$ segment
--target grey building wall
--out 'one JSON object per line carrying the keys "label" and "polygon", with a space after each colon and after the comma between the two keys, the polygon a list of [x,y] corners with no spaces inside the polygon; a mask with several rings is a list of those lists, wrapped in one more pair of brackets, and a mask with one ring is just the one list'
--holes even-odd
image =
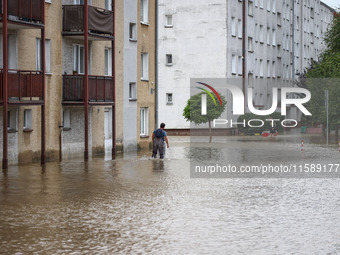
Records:
{"label": "grey building wall", "polygon": [[[18,161],[18,111],[18,107],[9,107],[8,110],[11,111],[12,116],[16,116],[14,120],[12,119],[11,123],[14,129],[14,130],[8,132],[8,159],[9,163],[17,163]],[[0,107],[0,134],[2,134],[3,134],[3,109],[4,108]],[[1,135],[0,138],[0,143],[1,145],[0,150],[0,155],[2,160],[3,156],[3,136]]]}
{"label": "grey building wall", "polygon": [[125,0],[124,3],[124,67],[123,102],[123,139],[124,151],[135,151],[137,148],[137,102],[129,100],[129,82],[137,82],[137,43],[129,40],[129,27],[130,23],[137,23],[137,0]]}
{"label": "grey building wall", "polygon": [[[63,110],[70,109],[70,123],[71,129],[62,131],[62,157],[66,159],[72,157],[80,157],[84,155],[85,144],[84,115],[84,107],[76,107],[74,106],[70,107],[64,106]],[[92,119],[93,107],[89,107],[89,126],[88,124],[89,130],[88,134],[89,144],[89,156],[93,155],[92,154]]]}

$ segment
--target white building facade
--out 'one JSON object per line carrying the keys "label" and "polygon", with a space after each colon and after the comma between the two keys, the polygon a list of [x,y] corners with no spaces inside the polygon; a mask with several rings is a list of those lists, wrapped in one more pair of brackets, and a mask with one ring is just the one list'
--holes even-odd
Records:
{"label": "white building facade", "polygon": [[[332,20],[333,9],[317,0],[250,0],[245,2],[245,8],[243,13],[243,2],[239,0],[225,1],[220,0],[208,1],[173,1],[159,0],[158,25],[158,110],[159,114],[158,123],[167,122],[167,129],[190,129],[190,123],[185,121],[182,115],[183,110],[190,95],[190,78],[240,78],[245,77],[246,83],[245,88],[253,87],[253,104],[258,109],[267,109],[271,107],[272,87],[289,86],[294,86],[292,81],[309,66],[312,60],[317,60],[324,47],[323,36]],[[287,113],[294,118],[299,118],[297,108],[290,108]],[[243,74],[243,55],[245,59],[245,74]],[[243,34],[243,23],[245,19],[245,30]],[[246,48],[243,53],[243,42]],[[227,97],[228,105],[231,100]]]}

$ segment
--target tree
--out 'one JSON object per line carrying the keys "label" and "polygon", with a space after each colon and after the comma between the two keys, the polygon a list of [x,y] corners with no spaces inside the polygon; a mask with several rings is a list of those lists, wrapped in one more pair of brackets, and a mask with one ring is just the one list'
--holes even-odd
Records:
{"label": "tree", "polygon": [[211,94],[215,100],[214,100],[209,96],[207,96],[207,114],[202,116],[201,111],[201,95],[206,93],[201,91],[201,93],[191,96],[186,105],[183,111],[183,115],[186,120],[192,122],[196,125],[208,122],[209,126],[209,143],[212,139],[211,132],[211,121],[219,118],[225,109],[227,103],[224,96],[220,95],[222,105],[220,104],[218,99],[215,94]]}
{"label": "tree", "polygon": [[340,123],[340,104],[339,100],[340,92],[340,79],[330,79],[333,78],[340,78],[340,17],[339,13],[334,13],[333,23],[332,24],[325,34],[324,40],[326,45],[326,49],[320,56],[318,62],[312,61],[311,65],[300,78],[300,82],[299,86],[305,87],[310,91],[312,96],[310,101],[306,105],[309,110],[313,115],[309,117],[304,117],[302,121],[306,123],[312,124],[316,122],[326,124],[326,115],[324,91],[329,90],[329,123],[335,126],[336,130],[336,135],[338,138],[338,126]]}

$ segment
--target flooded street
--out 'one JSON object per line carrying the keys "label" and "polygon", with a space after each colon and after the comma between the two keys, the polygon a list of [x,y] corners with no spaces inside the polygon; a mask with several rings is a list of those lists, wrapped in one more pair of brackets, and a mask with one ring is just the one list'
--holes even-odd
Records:
{"label": "flooded street", "polygon": [[340,230],[340,178],[190,178],[190,159],[203,160],[212,160],[223,147],[235,164],[248,164],[265,160],[269,162],[287,162],[292,156],[294,162],[301,160],[309,162],[317,160],[321,162],[340,163],[339,149],[335,146],[328,147],[310,144],[311,138],[305,138],[304,154],[300,153],[300,138],[287,138],[283,137],[258,141],[262,138],[227,138],[229,143],[211,144],[199,143],[190,147],[189,138],[170,137],[170,147],[167,151],[166,160],[150,160],[150,152],[144,151],[137,154],[126,154],[112,161],[95,158],[85,164],[82,159],[54,163],[48,163],[44,169],[40,165],[10,166],[8,172],[0,174],[0,254],[209,254],[340,254],[340,241],[338,237]]}

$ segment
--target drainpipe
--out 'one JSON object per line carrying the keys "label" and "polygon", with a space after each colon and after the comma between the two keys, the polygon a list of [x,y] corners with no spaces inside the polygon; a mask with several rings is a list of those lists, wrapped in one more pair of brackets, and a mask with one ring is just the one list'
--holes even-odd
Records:
{"label": "drainpipe", "polygon": [[292,0],[292,86],[294,85],[295,75],[295,7],[294,0]]}
{"label": "drainpipe", "polygon": [[159,79],[158,78],[158,0],[155,0],[156,4],[155,13],[155,49],[156,47],[155,54],[155,129],[159,128],[158,127],[158,87],[159,89],[158,83]]}
{"label": "drainpipe", "polygon": [[112,116],[112,160],[116,158],[116,117],[116,101],[115,94],[116,96],[115,89],[116,89],[115,82],[115,0],[112,0],[112,10],[114,14],[113,23],[113,38],[114,38],[111,42],[112,65],[112,69],[113,89],[113,97]]}
{"label": "drainpipe", "polygon": [[88,159],[88,121],[89,123],[88,116],[88,91],[88,41],[88,0],[84,0],[84,34],[85,54],[85,70],[84,85],[85,89],[84,94],[85,92],[84,101],[85,122],[85,145],[84,158],[86,162]]}
{"label": "drainpipe", "polygon": [[[246,38],[246,30],[245,32],[246,26],[246,1],[242,1],[242,84],[243,94],[246,95],[245,92],[246,91],[245,87],[245,79],[246,67],[245,69],[246,63],[246,48],[245,44]],[[246,100],[244,100],[244,108],[246,111]]]}
{"label": "drainpipe", "polygon": [[45,62],[45,1],[43,1],[42,12],[43,22],[44,26],[41,30],[41,61],[40,59],[41,63],[43,78],[42,76],[43,96],[43,103],[41,107],[41,165],[45,165],[45,154],[46,146],[45,125],[45,73],[46,69]]}
{"label": "drainpipe", "polygon": [[8,59],[7,50],[8,46],[7,35],[8,34],[7,21],[8,16],[7,15],[7,0],[3,1],[3,155],[2,168],[4,169],[8,169],[8,142],[7,121],[8,123],[7,115],[8,107],[7,103],[8,96],[7,89],[8,83],[7,85],[8,65]]}

